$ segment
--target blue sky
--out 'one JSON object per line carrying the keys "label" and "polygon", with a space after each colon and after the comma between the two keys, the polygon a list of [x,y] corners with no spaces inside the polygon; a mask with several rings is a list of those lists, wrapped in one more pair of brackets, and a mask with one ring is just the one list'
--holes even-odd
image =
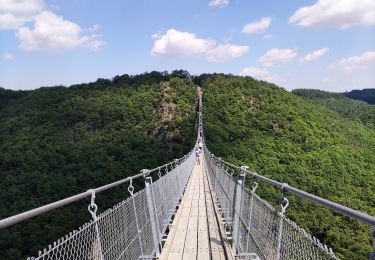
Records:
{"label": "blue sky", "polygon": [[312,0],[308,1],[234,0],[178,0],[174,1],[158,0],[111,0],[107,1],[89,0],[1,0],[0,5],[0,86],[11,89],[34,89],[42,86],[65,85],[94,81],[98,78],[112,78],[117,75],[142,73],[147,71],[185,69],[191,73],[218,72],[247,75],[273,82],[289,90],[296,88],[317,88],[332,91],[342,91],[375,87],[375,0]]}

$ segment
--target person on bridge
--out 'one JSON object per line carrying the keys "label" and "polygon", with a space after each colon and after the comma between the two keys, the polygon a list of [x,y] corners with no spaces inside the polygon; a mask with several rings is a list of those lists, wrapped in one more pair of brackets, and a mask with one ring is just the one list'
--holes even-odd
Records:
{"label": "person on bridge", "polygon": [[203,146],[202,141],[199,139],[198,143],[198,147],[201,152],[203,148]]}
{"label": "person on bridge", "polygon": [[200,163],[200,156],[201,150],[197,147],[195,151],[197,164],[199,165]]}

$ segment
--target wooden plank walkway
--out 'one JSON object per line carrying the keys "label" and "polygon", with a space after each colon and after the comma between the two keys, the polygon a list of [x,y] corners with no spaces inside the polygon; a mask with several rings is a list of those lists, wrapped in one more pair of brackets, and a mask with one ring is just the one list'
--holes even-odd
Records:
{"label": "wooden plank walkway", "polygon": [[224,229],[221,222],[221,218],[216,218],[216,205],[213,204],[213,199],[209,179],[207,175],[204,158],[201,158],[201,163],[193,168],[192,174],[188,182],[185,192],[178,210],[173,221],[171,229],[159,258],[163,260],[185,260],[196,259],[200,260],[219,259],[234,259],[228,244],[226,238],[222,239],[225,234]]}

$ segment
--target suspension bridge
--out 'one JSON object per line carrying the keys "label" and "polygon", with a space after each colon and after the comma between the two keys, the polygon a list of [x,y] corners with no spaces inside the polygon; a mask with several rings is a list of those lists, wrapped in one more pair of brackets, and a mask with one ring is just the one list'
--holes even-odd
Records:
{"label": "suspension bridge", "polygon": [[[198,135],[196,144],[190,153],[181,158],[151,170],[145,169],[138,174],[23,213],[0,220],[0,229],[10,226],[87,197],[92,197],[88,209],[92,220],[54,242],[27,260],[48,259],[136,260],[147,259],[177,260],[182,259],[245,259],[249,260],[312,259],[337,259],[334,251],[285,216],[289,203],[288,199],[283,195],[279,211],[255,193],[258,185],[256,181],[250,190],[245,184],[245,177],[249,176],[280,189],[281,194],[286,191],[307,200],[315,202],[336,212],[368,224],[373,230],[372,236],[375,237],[375,217],[366,214],[308,193],[288,185],[247,170],[246,166],[237,166],[218,158],[207,149],[204,142],[202,108],[202,100],[200,96],[199,101],[199,112]],[[129,198],[98,215],[95,200],[98,193],[126,183],[128,186]],[[143,177],[146,188],[135,192],[133,181]],[[370,259],[375,259],[375,249],[371,254]],[[157,175],[154,181],[150,175]]]}

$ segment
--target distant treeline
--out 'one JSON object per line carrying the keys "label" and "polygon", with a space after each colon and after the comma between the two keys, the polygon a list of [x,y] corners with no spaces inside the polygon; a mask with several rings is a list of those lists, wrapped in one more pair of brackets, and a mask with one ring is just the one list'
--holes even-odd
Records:
{"label": "distant treeline", "polygon": [[362,90],[353,90],[349,92],[344,93],[345,96],[352,99],[361,100],[366,102],[370,104],[375,104],[375,89],[364,89]]}
{"label": "distant treeline", "polygon": [[375,104],[375,89],[351,90],[353,91],[342,93],[337,93],[329,92],[321,90],[313,89],[296,89],[291,92],[293,93],[300,96],[311,99],[318,99],[333,98],[338,99],[346,97],[352,99],[364,101],[370,104]]}
{"label": "distant treeline", "polygon": [[[355,91],[344,93],[334,93],[320,90],[312,89],[297,89],[292,91],[293,94],[300,96],[315,104],[325,107],[337,112],[344,117],[357,121],[361,122],[365,125],[375,130],[375,106],[360,100],[355,100],[346,96],[354,92],[359,92],[363,95],[366,93],[375,93],[375,89],[363,90]],[[367,100],[371,100],[371,95],[367,96],[362,96],[363,98],[367,97]]]}

